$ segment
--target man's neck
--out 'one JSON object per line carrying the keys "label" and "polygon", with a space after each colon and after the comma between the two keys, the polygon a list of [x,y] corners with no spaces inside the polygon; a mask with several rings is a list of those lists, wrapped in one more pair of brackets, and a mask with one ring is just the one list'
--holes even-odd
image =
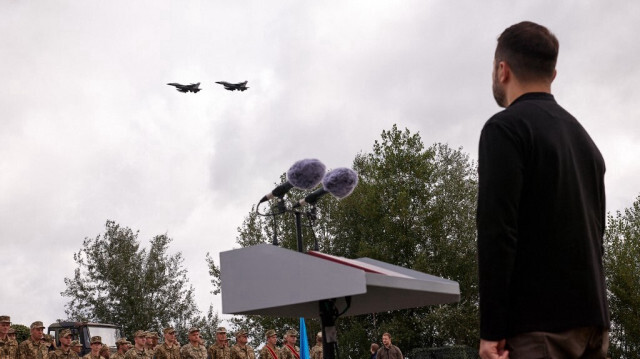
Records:
{"label": "man's neck", "polygon": [[140,345],[135,345],[135,349],[139,351],[141,351],[145,349],[146,347],[144,345],[138,346]]}
{"label": "man's neck", "polygon": [[236,345],[243,349],[246,347],[246,343],[236,343]]}
{"label": "man's neck", "polygon": [[518,98],[523,95],[527,93],[551,93],[551,87],[550,83],[543,82],[527,83],[523,83],[519,82],[507,90],[507,107],[512,103]]}
{"label": "man's neck", "polygon": [[8,334],[4,334],[4,336],[2,335],[0,335],[0,340],[6,341],[10,338],[8,338]]}
{"label": "man's neck", "polygon": [[60,349],[64,352],[68,352],[70,350],[70,346],[67,346],[63,344],[61,344]]}
{"label": "man's neck", "polygon": [[31,338],[30,336],[30,338],[32,342],[37,343],[41,342],[41,339],[37,339],[32,336]]}
{"label": "man's neck", "polygon": [[199,346],[199,342],[197,341],[190,341],[190,343],[193,347],[194,346],[198,347]]}

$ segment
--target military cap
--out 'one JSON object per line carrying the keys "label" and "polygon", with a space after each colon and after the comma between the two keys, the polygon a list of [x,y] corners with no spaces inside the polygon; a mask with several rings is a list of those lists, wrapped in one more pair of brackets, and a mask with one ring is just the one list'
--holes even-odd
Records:
{"label": "military cap", "polygon": [[159,339],[158,334],[155,332],[147,332],[147,338]]}
{"label": "military cap", "polygon": [[163,334],[175,333],[175,329],[172,327],[167,327],[163,329]]}
{"label": "military cap", "polygon": [[48,334],[44,334],[43,338],[44,340],[44,341],[48,342],[52,342],[53,340],[52,336]]}
{"label": "military cap", "polygon": [[147,333],[146,332],[142,330],[139,330],[134,333],[134,337],[146,337],[147,335]]}
{"label": "military cap", "polygon": [[194,332],[200,332],[200,329],[195,327],[193,327],[189,329],[188,333],[190,334]]}
{"label": "military cap", "polygon": [[8,329],[8,334],[16,334],[15,329],[11,327]]}
{"label": "military cap", "polygon": [[216,330],[216,334],[221,333],[227,333],[227,331],[225,327],[218,327]]}
{"label": "military cap", "polygon": [[272,329],[271,330],[267,330],[266,334],[265,332],[265,337],[268,338],[272,336],[276,335],[276,331]]}
{"label": "military cap", "polygon": [[59,332],[59,338],[63,338],[72,335],[71,330],[67,329],[64,329]]}
{"label": "military cap", "polygon": [[286,337],[290,336],[294,336],[294,337],[298,336],[298,332],[295,330],[291,329],[287,331],[285,335]]}
{"label": "military cap", "polygon": [[0,315],[0,323],[11,323],[10,316],[6,315]]}
{"label": "military cap", "polygon": [[46,328],[45,327],[42,322],[43,321],[35,321],[30,325],[30,329],[42,328]]}
{"label": "military cap", "polygon": [[74,347],[78,346],[82,347],[82,344],[78,341],[80,340],[74,340],[71,342],[71,346]]}
{"label": "military cap", "polygon": [[100,348],[100,352],[109,351],[110,349],[108,345],[104,344],[103,343],[101,350]]}
{"label": "military cap", "polygon": [[95,344],[97,343],[102,344],[102,341],[100,336],[92,336],[90,340],[90,344]]}
{"label": "military cap", "polygon": [[131,342],[127,340],[126,341],[125,339],[124,344],[131,345],[132,345],[132,342]]}
{"label": "military cap", "polygon": [[121,338],[119,339],[115,342],[116,346],[117,347],[119,347],[123,344],[125,344],[126,340],[125,338]]}
{"label": "military cap", "polygon": [[241,336],[248,336],[248,333],[244,330],[240,330],[235,334],[236,338],[237,338]]}

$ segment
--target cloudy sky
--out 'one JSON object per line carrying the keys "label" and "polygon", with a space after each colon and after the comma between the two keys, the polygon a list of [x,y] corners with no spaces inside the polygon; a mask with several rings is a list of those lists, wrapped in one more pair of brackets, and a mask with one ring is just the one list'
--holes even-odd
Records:
{"label": "cloudy sky", "polygon": [[[602,151],[607,164],[608,211],[613,212],[629,207],[640,193],[640,90],[640,44],[640,2],[464,0],[337,1],[97,0],[1,0],[0,5],[0,249],[3,269],[0,314],[10,314],[14,323],[49,322],[64,317],[63,278],[73,275],[73,253],[78,251],[84,238],[102,234],[107,218],[139,231],[141,241],[166,232],[173,239],[172,250],[182,252],[201,311],[221,300],[212,296],[204,255],[235,248],[236,231],[253,204],[268,192],[293,162],[303,158],[319,158],[329,167],[350,166],[357,153],[370,151],[374,141],[394,124],[420,133],[426,146],[438,142],[466,151],[474,160],[481,125],[498,109],[490,92],[491,63],[496,39],[505,27],[526,19],[547,25],[561,40],[558,73],[553,90],[558,101],[582,122]],[[203,90],[195,95],[176,92],[167,82],[201,82]],[[227,92],[214,81],[248,81],[248,92]]]}

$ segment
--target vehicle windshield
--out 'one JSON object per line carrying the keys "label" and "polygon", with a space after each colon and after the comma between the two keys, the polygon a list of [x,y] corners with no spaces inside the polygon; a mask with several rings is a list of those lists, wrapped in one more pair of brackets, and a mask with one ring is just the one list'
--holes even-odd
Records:
{"label": "vehicle windshield", "polygon": [[100,336],[102,340],[102,343],[107,345],[110,347],[116,347],[116,342],[120,337],[118,328],[104,327],[98,327],[88,326],[89,338],[95,336]]}

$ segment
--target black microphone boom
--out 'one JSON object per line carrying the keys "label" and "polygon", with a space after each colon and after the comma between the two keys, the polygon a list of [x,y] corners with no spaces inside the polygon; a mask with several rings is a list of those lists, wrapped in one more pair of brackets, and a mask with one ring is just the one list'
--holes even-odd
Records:
{"label": "black microphone boom", "polygon": [[278,186],[268,194],[263,197],[262,198],[259,203],[262,203],[270,199],[284,196],[290,189],[294,187],[289,181],[286,182]]}
{"label": "black microphone boom", "polygon": [[330,193],[322,187],[306,196],[305,198],[299,201],[291,207],[296,208],[302,206],[306,204],[315,204],[319,199],[321,197],[324,195]]}

